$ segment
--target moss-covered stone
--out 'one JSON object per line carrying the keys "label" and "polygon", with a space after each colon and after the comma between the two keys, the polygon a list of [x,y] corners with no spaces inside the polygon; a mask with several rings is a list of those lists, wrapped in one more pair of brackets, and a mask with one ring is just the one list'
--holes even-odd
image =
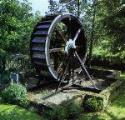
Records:
{"label": "moss-covered stone", "polygon": [[83,103],[84,110],[88,112],[95,112],[103,110],[103,98],[101,97],[94,96],[90,95],[86,95]]}

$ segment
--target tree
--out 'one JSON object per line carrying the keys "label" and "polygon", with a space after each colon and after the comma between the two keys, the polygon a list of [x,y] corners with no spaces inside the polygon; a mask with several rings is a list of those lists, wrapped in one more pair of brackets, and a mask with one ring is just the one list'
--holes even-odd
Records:
{"label": "tree", "polygon": [[125,16],[124,11],[125,13],[125,7],[123,3],[122,4],[119,0],[116,0],[112,1],[112,6],[108,1],[106,4],[108,16],[107,16],[103,19],[103,23],[105,26],[106,31],[107,29],[107,34],[113,37],[114,39],[113,41],[112,39],[112,44],[111,48],[113,49],[111,49],[113,53],[115,53],[125,50],[125,33],[124,35],[125,31]]}
{"label": "tree", "polygon": [[[65,4],[65,0],[64,1],[62,0],[63,1],[59,0],[62,2],[58,2],[54,0],[49,0],[49,5],[50,3],[49,8],[49,12],[48,10],[47,14],[58,14],[67,13],[65,12],[71,13],[77,16],[78,14],[78,0],[68,0]],[[80,1],[79,3],[81,3]],[[80,10],[79,11],[80,13]]]}
{"label": "tree", "polygon": [[97,43],[101,44],[103,40],[104,41],[105,39],[105,43],[107,42],[110,48],[109,52],[110,51],[114,53],[114,54],[119,52],[119,50],[123,50],[125,48],[123,47],[125,43],[124,40],[124,35],[125,29],[124,24],[125,20],[124,15],[125,9],[124,9],[125,7],[120,7],[124,4],[122,3],[118,0],[113,0],[109,1],[105,0],[100,0],[102,1],[98,1],[97,7],[96,24],[96,36],[98,39],[99,40],[95,43]]}
{"label": "tree", "polygon": [[122,66],[125,62],[124,63],[125,55],[125,41],[124,37],[125,29],[125,12],[124,1],[120,0],[109,0],[111,1],[103,0],[98,0],[96,7],[97,10],[96,11],[95,21],[94,38],[94,44],[93,57],[95,60],[106,61],[107,61],[112,64],[118,64],[121,66],[120,70],[122,67]]}
{"label": "tree", "polygon": [[36,18],[32,13],[32,9],[27,1],[28,0],[22,0],[24,1],[20,2],[17,0],[1,0],[0,3],[0,48],[4,50],[12,53],[17,52],[25,52],[25,54],[28,50],[30,35],[33,28],[33,26],[36,22]]}
{"label": "tree", "polygon": [[59,13],[59,5],[56,1],[52,0],[49,0],[49,5],[48,9],[50,9],[45,13],[48,14],[55,14]]}

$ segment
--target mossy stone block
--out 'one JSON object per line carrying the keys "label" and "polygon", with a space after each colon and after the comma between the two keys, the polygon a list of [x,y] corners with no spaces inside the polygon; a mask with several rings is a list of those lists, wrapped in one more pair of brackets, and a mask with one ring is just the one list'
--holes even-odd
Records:
{"label": "mossy stone block", "polygon": [[85,111],[90,112],[95,112],[103,110],[103,97],[95,96],[90,95],[86,95],[83,102],[83,106]]}

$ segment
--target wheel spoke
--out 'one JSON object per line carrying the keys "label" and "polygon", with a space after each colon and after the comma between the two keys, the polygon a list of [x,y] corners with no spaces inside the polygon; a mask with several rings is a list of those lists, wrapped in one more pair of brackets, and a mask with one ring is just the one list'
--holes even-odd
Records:
{"label": "wheel spoke", "polygon": [[66,43],[67,39],[68,41],[68,37],[67,32],[68,34],[67,30],[68,30],[66,25],[62,24],[61,24],[57,26],[56,30],[59,35],[64,42]]}
{"label": "wheel spoke", "polygon": [[60,36],[65,43],[66,43],[66,37],[63,32],[58,31]]}
{"label": "wheel spoke", "polygon": [[81,65],[82,69],[83,71],[84,69],[83,74],[85,72],[87,76],[91,82],[94,86],[94,88],[98,89],[98,88],[95,84],[95,83],[89,73],[81,59],[77,52],[75,50],[75,54],[79,61]]}
{"label": "wheel spoke", "polygon": [[65,78],[64,78],[67,72],[69,64],[69,60],[65,66],[65,68],[63,68],[63,71],[59,77],[61,80],[63,77],[63,81]]}
{"label": "wheel spoke", "polygon": [[[56,82],[59,74],[62,79],[63,77],[64,82],[73,79],[74,74],[74,70],[79,67],[80,67],[80,64],[75,63],[75,62],[77,58],[74,54],[75,51],[77,51],[81,58],[84,58],[84,53],[86,49],[86,40],[83,32],[83,35],[82,32],[82,25],[76,17],[70,14],[65,14],[63,15],[57,15],[47,16],[38,23],[35,27],[31,37],[31,59],[36,69],[36,72],[37,70],[39,75],[40,73],[40,71],[47,72],[47,76],[49,77],[51,76]],[[75,43],[74,41],[78,42],[77,43],[77,45],[73,43]],[[74,60],[71,58],[73,57],[75,59]],[[71,53],[73,55],[72,57]],[[66,51],[67,49],[67,53]]]}
{"label": "wheel spoke", "polygon": [[[58,74],[59,84],[56,90],[57,91],[61,85],[63,81],[64,80],[65,80],[67,74],[65,73],[67,73],[70,62],[70,60],[69,55],[67,59],[69,58],[69,59],[66,65],[65,66],[65,67],[62,73]],[[66,59],[65,58],[65,60],[66,60]],[[63,60],[63,62],[64,62],[64,61]]]}
{"label": "wheel spoke", "polygon": [[61,72],[59,71],[62,70],[62,68],[67,61],[68,57],[69,56],[65,56],[62,60],[62,61],[59,65],[58,70],[57,68],[57,72]]}
{"label": "wheel spoke", "polygon": [[73,40],[75,43],[81,31],[81,27],[80,29],[77,30],[79,31],[77,31]]}
{"label": "wheel spoke", "polygon": [[62,48],[53,48],[49,50],[49,53],[54,53],[59,52],[64,53],[64,49]]}

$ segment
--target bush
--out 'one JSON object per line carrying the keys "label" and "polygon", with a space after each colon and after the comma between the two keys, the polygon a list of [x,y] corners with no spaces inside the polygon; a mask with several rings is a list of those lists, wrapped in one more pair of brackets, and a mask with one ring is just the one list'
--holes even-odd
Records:
{"label": "bush", "polygon": [[72,102],[67,102],[66,104],[66,102],[61,105],[58,106],[51,110],[46,111],[43,116],[43,120],[77,120],[81,114],[82,112],[82,108],[78,105],[75,103],[71,101]]}
{"label": "bush", "polygon": [[95,112],[99,111],[103,109],[103,99],[99,97],[93,96],[86,96],[85,100],[83,104],[84,108],[85,111],[90,112]]}
{"label": "bush", "polygon": [[2,98],[3,102],[13,104],[20,105],[18,106],[26,107],[28,104],[27,96],[27,92],[26,88],[21,85],[16,84],[12,84],[14,85],[11,85],[4,90],[2,92]]}
{"label": "bush", "polygon": [[67,112],[67,116],[68,120],[70,120],[68,119],[74,120],[78,119],[79,116],[82,112],[83,111],[81,107],[78,103],[76,103],[73,101],[68,101],[67,103],[63,104],[63,105]]}
{"label": "bush", "polygon": [[65,108],[61,106],[57,106],[57,107],[54,108],[56,109],[46,111],[44,114],[44,118],[42,119],[53,120],[68,120],[66,119],[67,117],[67,113]]}

